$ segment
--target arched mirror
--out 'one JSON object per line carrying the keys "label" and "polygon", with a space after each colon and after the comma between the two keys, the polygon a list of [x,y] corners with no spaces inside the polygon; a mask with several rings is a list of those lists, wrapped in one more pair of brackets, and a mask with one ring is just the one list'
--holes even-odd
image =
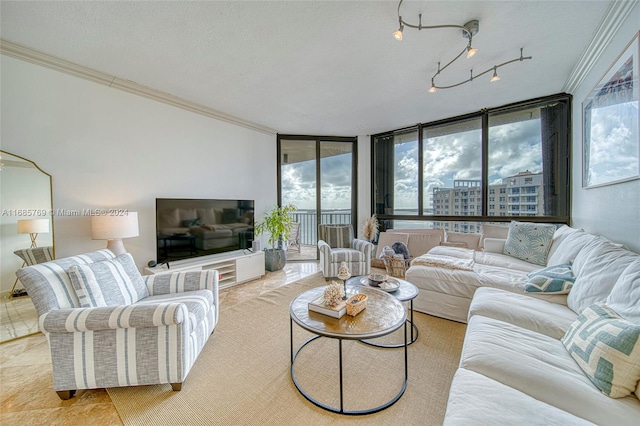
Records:
{"label": "arched mirror", "polygon": [[37,315],[34,306],[21,284],[17,280],[15,272],[25,264],[24,260],[13,252],[34,247],[49,247],[52,255],[54,240],[52,213],[52,185],[51,176],[42,170],[32,161],[5,151],[0,151],[0,301],[1,308],[0,315],[0,341],[6,341],[38,332]]}

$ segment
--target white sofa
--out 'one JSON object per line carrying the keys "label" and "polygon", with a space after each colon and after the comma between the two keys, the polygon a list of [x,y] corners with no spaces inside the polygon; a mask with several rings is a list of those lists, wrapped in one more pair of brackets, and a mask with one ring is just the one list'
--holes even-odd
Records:
{"label": "white sofa", "polygon": [[[466,267],[472,266],[469,270],[413,265],[407,272],[409,281],[418,276],[422,293],[437,299],[423,305],[432,313],[443,313],[457,320],[467,311],[464,321],[468,323],[460,363],[451,385],[444,425],[557,425],[591,424],[606,425],[640,425],[640,342],[630,355],[636,367],[633,374],[625,376],[633,382],[631,394],[617,398],[607,396],[597,388],[567,349],[561,340],[583,312],[596,302],[604,302],[624,320],[640,326],[640,255],[603,238],[564,225],[556,231],[547,259],[548,266],[570,262],[575,281],[568,295],[543,295],[524,292],[528,272],[543,268],[499,253],[479,252],[448,247],[437,247],[429,251]],[[484,250],[498,250],[504,242],[484,240]],[[443,300],[453,302],[444,309],[436,309],[436,303]],[[601,362],[589,357],[589,362],[599,366]]]}
{"label": "white sofa", "polygon": [[[414,308],[421,312],[460,322],[466,322],[471,301],[477,289],[484,287],[496,288],[521,294],[525,294],[524,287],[528,280],[528,274],[545,267],[503,254],[505,239],[493,238],[481,238],[484,251],[480,251],[458,247],[440,246],[434,247],[426,254],[415,259],[406,273],[406,279],[414,284],[421,290],[414,302]],[[599,237],[571,227],[564,225],[556,229],[547,259],[547,265],[557,265],[574,260],[582,248]],[[529,296],[566,305],[566,295],[537,293],[528,293]],[[420,258],[425,256],[448,260],[452,264],[445,267],[439,267],[420,265]]]}
{"label": "white sofa", "polygon": [[[604,394],[592,383],[566,349],[561,340],[569,326],[579,317],[574,310],[593,299],[602,300],[602,291],[611,291],[604,300],[611,305],[621,301],[627,308],[621,308],[618,314],[640,326],[640,259],[635,259],[621,274],[615,266],[603,269],[609,262],[603,256],[595,260],[590,269],[603,271],[602,281],[577,281],[572,290],[585,286],[570,307],[503,290],[485,287],[478,289],[471,303],[466,334],[459,367],[451,385],[444,425],[514,425],[518,424],[539,425],[575,425],[589,424],[622,426],[640,424],[640,382],[636,383],[635,393],[621,398],[612,398]],[[636,365],[640,365],[640,360],[636,351]]]}

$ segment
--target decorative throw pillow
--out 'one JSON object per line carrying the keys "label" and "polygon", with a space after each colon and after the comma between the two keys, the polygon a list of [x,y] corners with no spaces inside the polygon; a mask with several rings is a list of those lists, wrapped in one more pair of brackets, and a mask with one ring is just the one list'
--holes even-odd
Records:
{"label": "decorative throw pillow", "polygon": [[481,236],[479,246],[480,244],[480,248],[484,248],[484,240],[487,238],[493,238],[506,239],[508,235],[509,226],[499,225],[481,224],[480,231]]}
{"label": "decorative throw pillow", "polygon": [[324,240],[331,248],[351,248],[351,244],[353,239],[353,231],[351,225],[321,225],[321,231],[320,239]]}
{"label": "decorative throw pillow", "polygon": [[124,305],[129,305],[149,295],[148,290],[130,254],[126,253],[113,259],[85,265],[74,265],[69,268],[68,273],[82,307],[98,307]]}
{"label": "decorative throw pillow", "polygon": [[[628,266],[619,277],[608,296],[605,303],[623,318],[636,324],[640,325],[640,257]],[[640,397],[638,393],[636,396]]]}
{"label": "decorative throw pillow", "polygon": [[556,227],[552,225],[512,221],[509,227],[508,235],[505,244],[503,253],[510,256],[535,264],[545,266],[548,254]]}
{"label": "decorative throw pillow", "polygon": [[393,250],[395,254],[403,255],[404,259],[408,259],[411,257],[408,249],[405,243],[401,242],[395,242],[391,247]]}
{"label": "decorative throw pillow", "polygon": [[576,313],[580,313],[593,303],[605,301],[625,269],[638,258],[637,254],[623,248],[619,244],[613,243],[605,238],[598,236],[583,248],[578,254],[572,264],[572,270],[577,278],[567,298],[567,306]]}
{"label": "decorative throw pillow", "polygon": [[395,255],[395,251],[390,247],[389,246],[385,246],[381,251],[380,256],[380,258],[383,258],[387,256],[392,257]]}
{"label": "decorative throw pillow", "polygon": [[532,272],[527,275],[529,279],[525,287],[525,292],[538,292],[554,294],[568,294],[575,281],[571,268],[571,261],[564,264],[552,266]]}
{"label": "decorative throw pillow", "polygon": [[619,398],[627,396],[634,392],[640,377],[640,326],[624,319],[603,303],[595,303],[586,308],[569,328],[561,341],[569,353],[586,375],[601,392],[613,398]]}

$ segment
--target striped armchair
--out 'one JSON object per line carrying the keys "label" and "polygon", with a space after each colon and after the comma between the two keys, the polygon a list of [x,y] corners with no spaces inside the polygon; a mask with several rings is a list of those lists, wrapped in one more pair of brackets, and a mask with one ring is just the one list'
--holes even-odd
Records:
{"label": "striped armchair", "polygon": [[373,254],[374,245],[367,241],[354,238],[353,229],[351,225],[345,224],[322,224],[318,226],[318,247],[320,254],[320,267],[323,273],[324,277],[336,277],[340,266],[341,262],[346,262],[352,276],[368,275],[371,271],[371,266],[370,262]]}
{"label": "striped armchair", "polygon": [[48,337],[52,361],[54,389],[62,400],[71,398],[78,389],[104,388],[169,383],[174,390],[180,390],[182,384],[217,323],[218,317],[218,272],[213,270],[169,273],[142,277],[128,252],[117,257],[108,249],[39,264],[20,269],[17,274],[30,295],[38,313],[40,330]]}

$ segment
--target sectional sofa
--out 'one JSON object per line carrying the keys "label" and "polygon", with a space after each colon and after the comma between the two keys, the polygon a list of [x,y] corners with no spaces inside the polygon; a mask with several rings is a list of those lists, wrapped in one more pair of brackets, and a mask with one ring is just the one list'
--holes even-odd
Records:
{"label": "sectional sofa", "polygon": [[[602,237],[563,225],[554,232],[543,264],[530,262],[506,253],[509,240],[486,239],[483,252],[449,247],[436,247],[424,256],[425,262],[415,262],[407,272],[407,280],[420,284],[421,292],[437,298],[422,305],[428,312],[468,323],[459,367],[452,381],[444,425],[559,424],[640,425],[640,259],[640,255]],[[545,285],[535,280],[539,271],[547,271]],[[437,308],[436,303],[451,301],[445,308]],[[565,265],[564,271],[553,266]]]}

